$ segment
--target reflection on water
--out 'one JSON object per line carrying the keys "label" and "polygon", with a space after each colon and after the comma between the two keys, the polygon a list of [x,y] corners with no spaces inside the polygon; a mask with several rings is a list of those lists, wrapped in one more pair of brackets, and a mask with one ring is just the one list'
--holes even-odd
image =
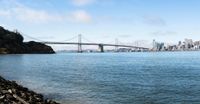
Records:
{"label": "reflection on water", "polygon": [[200,104],[200,52],[161,52],[159,53],[91,53],[87,54],[69,53],[65,54],[43,55],[4,55],[0,56],[0,74],[6,78],[12,80],[17,80],[17,82],[35,91],[42,93],[47,97],[55,99],[61,103],[78,104],[145,104],[159,104],[166,103],[168,104],[175,103],[179,104],[184,103]]}

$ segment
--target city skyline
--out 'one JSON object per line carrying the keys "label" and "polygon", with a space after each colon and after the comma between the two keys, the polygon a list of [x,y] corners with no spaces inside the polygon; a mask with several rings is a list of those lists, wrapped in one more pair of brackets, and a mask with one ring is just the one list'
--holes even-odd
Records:
{"label": "city skyline", "polygon": [[125,1],[113,0],[61,0],[57,1],[53,0],[44,1],[38,0],[0,0],[0,4],[2,4],[0,11],[0,24],[6,28],[12,30],[17,29],[23,33],[44,40],[53,40],[58,41],[67,39],[77,35],[81,33],[82,34],[89,39],[99,42],[108,42],[113,40],[117,38],[124,42],[131,42],[139,40],[145,40],[150,42],[154,39],[163,42],[176,43],[180,40],[184,40],[185,38],[189,38],[195,40],[200,40],[200,32],[198,29],[200,26],[198,19],[200,16],[198,13],[200,1],[194,0],[175,0],[129,0]]}

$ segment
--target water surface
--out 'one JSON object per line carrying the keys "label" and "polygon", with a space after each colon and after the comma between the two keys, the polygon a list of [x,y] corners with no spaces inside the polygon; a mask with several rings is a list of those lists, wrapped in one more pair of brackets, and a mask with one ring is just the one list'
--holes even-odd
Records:
{"label": "water surface", "polygon": [[15,80],[19,83],[33,90],[43,94],[47,97],[55,99],[59,102],[69,104],[200,104],[200,52],[159,52],[157,53],[85,53],[81,54],[75,53],[58,54],[44,55],[36,54],[38,55],[30,55],[26,54],[22,55],[0,55],[0,75],[11,80]]}

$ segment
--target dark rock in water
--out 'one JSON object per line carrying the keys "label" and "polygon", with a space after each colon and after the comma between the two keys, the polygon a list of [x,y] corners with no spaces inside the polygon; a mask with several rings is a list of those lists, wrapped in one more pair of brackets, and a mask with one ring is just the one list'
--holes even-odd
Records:
{"label": "dark rock in water", "polygon": [[51,47],[44,44],[32,41],[24,43],[23,42],[24,39],[22,35],[18,32],[14,32],[7,30],[0,26],[0,54],[14,54],[31,53],[36,53],[40,54],[55,53],[53,49]]}

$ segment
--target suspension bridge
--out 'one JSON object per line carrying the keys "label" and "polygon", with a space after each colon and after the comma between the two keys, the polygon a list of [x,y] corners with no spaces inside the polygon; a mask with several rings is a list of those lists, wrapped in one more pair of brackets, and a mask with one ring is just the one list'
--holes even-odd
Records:
{"label": "suspension bridge", "polygon": [[[71,38],[67,40],[61,41],[45,41],[32,37],[28,35],[22,34],[24,36],[28,38],[33,40],[34,41],[49,45],[77,45],[78,47],[77,53],[78,51],[79,53],[83,52],[82,46],[86,46],[84,45],[91,46],[97,46],[99,47],[99,51],[102,52],[104,52],[104,47],[108,46],[112,46],[115,47],[116,52],[120,46],[122,48],[127,48],[137,50],[146,51],[144,50],[149,50],[149,48],[142,47],[131,45],[126,45],[119,42],[118,39],[115,39],[115,43],[100,43],[92,42],[87,39],[82,36],[84,35],[78,34],[80,35]],[[70,40],[74,40],[72,39],[77,39],[77,42],[69,42]],[[88,41],[90,42],[84,42],[82,41],[83,39]]]}

